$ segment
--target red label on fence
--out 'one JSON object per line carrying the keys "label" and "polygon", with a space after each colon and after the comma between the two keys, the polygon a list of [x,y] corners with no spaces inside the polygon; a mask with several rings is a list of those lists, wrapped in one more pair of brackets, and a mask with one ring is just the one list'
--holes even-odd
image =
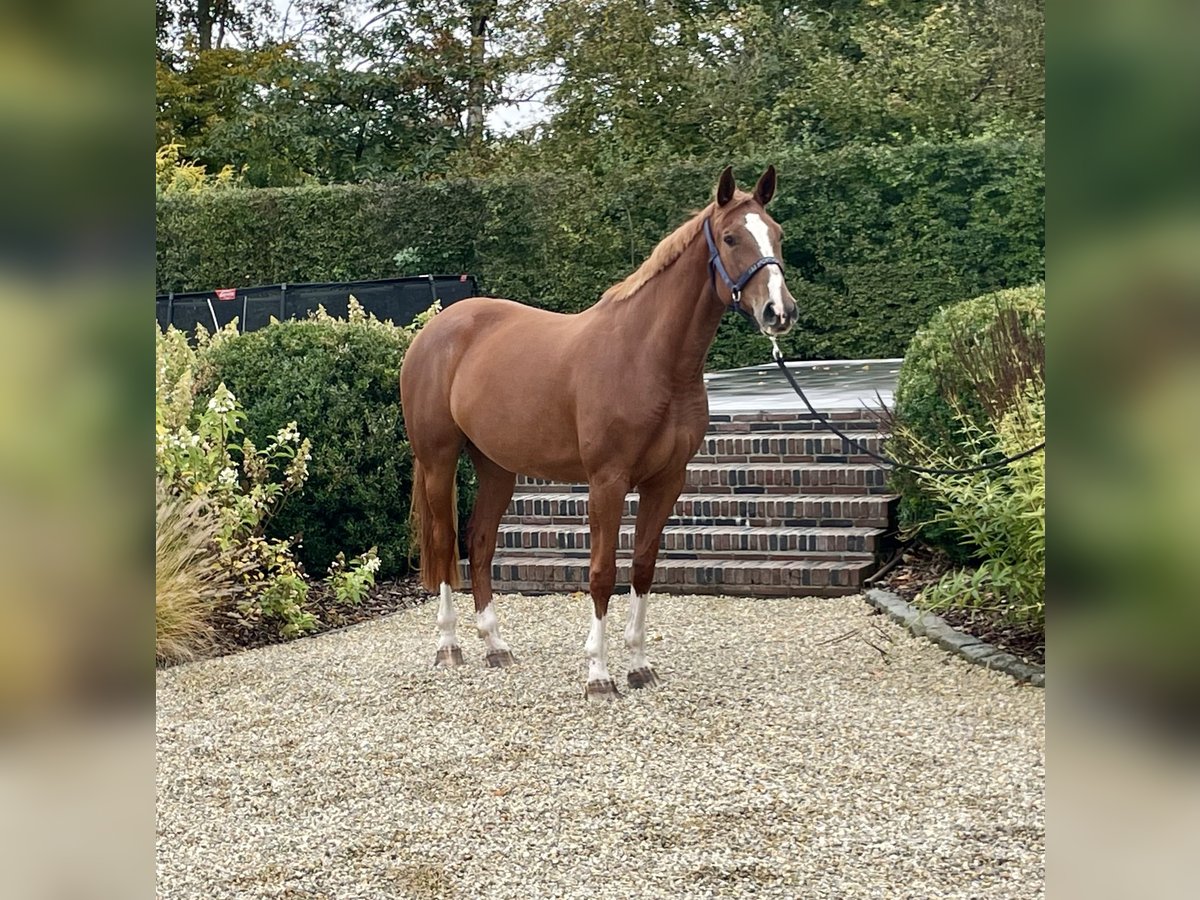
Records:
{"label": "red label on fence", "polygon": [[460,276],[460,282],[464,283],[467,282],[468,278],[468,274],[463,274],[461,275]]}
{"label": "red label on fence", "polygon": [[215,292],[217,299],[222,300],[234,300],[236,297],[236,289],[232,288],[228,289],[217,289]]}

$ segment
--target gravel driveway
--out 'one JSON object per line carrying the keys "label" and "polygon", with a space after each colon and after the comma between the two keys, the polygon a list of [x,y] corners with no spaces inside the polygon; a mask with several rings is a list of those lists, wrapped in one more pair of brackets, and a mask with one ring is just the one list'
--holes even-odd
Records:
{"label": "gravel driveway", "polygon": [[[860,598],[764,600],[654,595],[649,607],[646,649],[664,684],[609,704],[583,701],[583,648],[591,607],[584,597],[499,597],[502,629],[520,663],[512,670],[485,670],[464,597],[458,601],[465,668],[433,671],[434,603],[339,632],[158,672],[157,680],[159,898],[575,897],[592,899],[653,897],[1032,898],[1044,895],[1044,692],[959,660],[874,615]],[[620,638],[628,598],[613,600],[609,666],[623,689],[625,653]]]}

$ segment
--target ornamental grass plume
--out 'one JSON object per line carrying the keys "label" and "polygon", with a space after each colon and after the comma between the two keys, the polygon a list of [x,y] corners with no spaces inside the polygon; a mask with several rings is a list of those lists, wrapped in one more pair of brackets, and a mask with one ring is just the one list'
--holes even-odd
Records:
{"label": "ornamental grass plume", "polygon": [[212,619],[216,607],[238,591],[237,572],[221,561],[216,541],[222,527],[218,516],[203,496],[186,497],[173,494],[156,478],[156,664],[163,665],[186,661],[211,652],[219,643]]}

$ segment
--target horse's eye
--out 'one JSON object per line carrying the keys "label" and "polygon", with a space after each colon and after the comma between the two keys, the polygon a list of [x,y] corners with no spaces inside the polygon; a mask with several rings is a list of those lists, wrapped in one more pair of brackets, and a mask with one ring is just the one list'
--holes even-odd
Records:
{"label": "horse's eye", "polygon": [[735,245],[736,241],[732,235],[725,235],[723,238],[724,243],[731,246]]}

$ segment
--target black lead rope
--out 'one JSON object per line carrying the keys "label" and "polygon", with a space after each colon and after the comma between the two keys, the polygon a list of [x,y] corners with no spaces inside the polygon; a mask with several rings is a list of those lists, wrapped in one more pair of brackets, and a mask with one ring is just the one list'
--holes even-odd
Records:
{"label": "black lead rope", "polygon": [[811,414],[829,430],[863,454],[879,461],[887,466],[915,472],[939,475],[949,475],[970,474],[1007,465],[1045,449],[1046,444],[1044,440],[1036,445],[1014,455],[989,463],[961,469],[943,469],[917,466],[899,462],[874,452],[840,430],[823,414],[814,407],[788,369],[776,342],[772,339],[773,347],[772,356],[795,392],[805,404]]}

